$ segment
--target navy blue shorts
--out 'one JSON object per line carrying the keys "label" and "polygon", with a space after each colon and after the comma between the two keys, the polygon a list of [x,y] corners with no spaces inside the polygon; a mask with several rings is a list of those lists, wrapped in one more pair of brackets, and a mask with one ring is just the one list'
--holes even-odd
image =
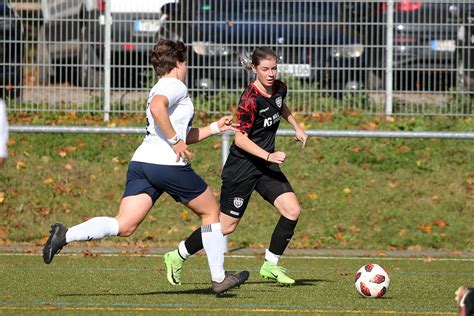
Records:
{"label": "navy blue shorts", "polygon": [[196,174],[189,164],[184,166],[176,166],[160,165],[134,161],[131,161],[128,167],[125,191],[122,197],[133,196],[143,193],[147,193],[152,199],[153,203],[165,192],[172,196],[178,202],[186,203],[197,197],[206,190],[208,186],[200,176]]}

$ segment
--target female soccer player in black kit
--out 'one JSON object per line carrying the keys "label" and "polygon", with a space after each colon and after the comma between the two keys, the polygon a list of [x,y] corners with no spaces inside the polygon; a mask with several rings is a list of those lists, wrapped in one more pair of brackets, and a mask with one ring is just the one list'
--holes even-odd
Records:
{"label": "female soccer player in black kit", "polygon": [[[270,245],[265,254],[265,260],[260,270],[260,275],[284,285],[295,284],[294,280],[286,275],[286,269],[277,265],[279,260],[292,237],[300,214],[300,205],[294,192],[289,182],[278,166],[285,161],[286,153],[279,151],[275,151],[275,136],[282,117],[289,122],[296,132],[296,139],[304,145],[307,139],[307,135],[299,126],[284,101],[287,91],[286,84],[276,79],[277,73],[277,56],[274,51],[266,47],[254,49],[250,66],[241,58],[244,67],[253,71],[256,75],[255,79],[244,91],[239,102],[237,124],[240,124],[240,131],[236,132],[235,139],[231,147],[229,156],[223,168],[220,207],[221,212],[220,217],[223,234],[230,234],[235,230],[247,207],[251,194],[255,190],[279,211],[281,215],[276,225],[271,238]],[[185,241],[181,242],[176,250],[167,253],[164,260],[167,270],[168,281],[172,284],[180,284],[181,267],[185,259],[203,248],[199,228]]]}

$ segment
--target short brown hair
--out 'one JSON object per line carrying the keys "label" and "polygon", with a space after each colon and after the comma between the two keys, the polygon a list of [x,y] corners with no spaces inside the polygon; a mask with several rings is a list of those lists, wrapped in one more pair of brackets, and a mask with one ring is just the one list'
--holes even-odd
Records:
{"label": "short brown hair", "polygon": [[187,50],[183,42],[179,41],[174,41],[166,39],[161,39],[154,47],[150,55],[150,61],[155,71],[158,76],[162,76],[170,72],[175,67],[177,62],[185,62],[187,59]]}

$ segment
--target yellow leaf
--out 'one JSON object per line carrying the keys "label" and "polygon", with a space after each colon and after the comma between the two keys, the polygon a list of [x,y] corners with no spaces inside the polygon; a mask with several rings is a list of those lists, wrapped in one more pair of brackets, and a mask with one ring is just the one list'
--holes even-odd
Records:
{"label": "yellow leaf", "polygon": [[73,168],[71,164],[69,163],[68,163],[64,165],[64,168],[68,170],[72,170]]}
{"label": "yellow leaf", "polygon": [[441,200],[441,198],[437,195],[432,195],[431,198],[432,201],[435,202]]}
{"label": "yellow leaf", "polygon": [[112,161],[116,163],[119,163],[120,162],[118,157],[116,156],[112,158]]}
{"label": "yellow leaf", "polygon": [[347,194],[349,194],[353,191],[351,189],[346,187],[346,189],[345,187],[342,191]]}
{"label": "yellow leaf", "polygon": [[110,122],[112,123],[107,124],[107,127],[116,127],[116,123],[114,122]]}
{"label": "yellow leaf", "polygon": [[0,192],[0,204],[4,204],[3,203],[5,199],[5,192]]}
{"label": "yellow leaf", "polygon": [[18,170],[27,168],[26,167],[26,164],[22,161],[17,161],[16,165],[16,169]]}
{"label": "yellow leaf", "polygon": [[398,184],[395,182],[390,181],[388,184],[388,186],[392,189],[394,189],[398,187]]}
{"label": "yellow leaf", "polygon": [[310,200],[314,200],[318,198],[318,194],[314,192],[310,193],[307,194],[307,195]]}
{"label": "yellow leaf", "polygon": [[45,178],[43,181],[44,184],[50,184],[54,182],[54,179],[50,178]]}
{"label": "yellow leaf", "polygon": [[114,170],[116,172],[120,170],[120,168],[118,167],[114,167],[113,171]]}
{"label": "yellow leaf", "polygon": [[407,230],[405,229],[400,229],[399,234],[400,237],[402,237],[406,235],[407,234]]}
{"label": "yellow leaf", "polygon": [[388,122],[392,122],[391,123],[395,122],[395,118],[391,116],[387,116],[386,118],[385,116],[385,120]]}
{"label": "yellow leaf", "polygon": [[422,225],[418,225],[420,226],[418,227],[420,231],[426,234],[431,234],[432,232],[432,225],[430,224],[420,224]]}
{"label": "yellow leaf", "polygon": [[187,210],[183,210],[180,212],[180,216],[185,220],[189,220],[190,219],[189,212]]}
{"label": "yellow leaf", "polygon": [[417,166],[421,166],[422,162],[422,160],[417,160],[419,161],[416,161]]}

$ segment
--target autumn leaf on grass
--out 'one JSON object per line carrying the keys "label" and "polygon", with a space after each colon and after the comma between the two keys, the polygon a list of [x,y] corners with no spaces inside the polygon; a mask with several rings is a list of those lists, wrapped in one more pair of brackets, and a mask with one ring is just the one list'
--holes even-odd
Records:
{"label": "autumn leaf on grass", "polygon": [[35,210],[37,214],[43,217],[47,217],[50,213],[50,209],[48,208],[39,208]]}
{"label": "autumn leaf on grass", "polygon": [[82,253],[84,257],[94,258],[99,256],[99,253],[90,252],[92,251],[85,249],[87,250],[83,250]]}
{"label": "autumn leaf on grass", "polygon": [[221,143],[219,142],[217,142],[213,144],[212,147],[213,149],[217,149],[221,148]]}
{"label": "autumn leaf on grass", "polygon": [[432,195],[431,198],[432,201],[435,202],[439,201],[442,199],[437,195]]}
{"label": "autumn leaf on grass", "polygon": [[316,112],[312,113],[312,117],[316,119],[317,121],[322,123],[326,122],[331,121],[333,116],[332,112],[324,112],[324,113],[317,111],[319,112]]}
{"label": "autumn leaf on grass", "polygon": [[342,190],[345,194],[351,194],[352,192],[353,191],[349,188],[347,187]]}
{"label": "autumn leaf on grass", "polygon": [[16,169],[19,170],[24,169],[26,168],[26,164],[22,161],[17,161],[16,164]]}
{"label": "autumn leaf on grass", "polygon": [[355,153],[360,153],[362,149],[360,148],[362,147],[352,147],[352,151]]}
{"label": "autumn leaf on grass", "polygon": [[49,184],[54,183],[54,179],[49,177],[47,179],[46,177],[43,181],[43,184]]}
{"label": "autumn leaf on grass", "polygon": [[5,192],[0,192],[0,204],[4,204],[3,203],[5,199],[5,194],[6,196]]}
{"label": "autumn leaf on grass", "polygon": [[370,122],[366,124],[361,127],[360,130],[376,130],[378,126],[377,125],[377,124],[373,122]]}
{"label": "autumn leaf on grass", "polygon": [[184,220],[189,221],[191,219],[190,216],[189,212],[186,210],[182,210],[180,213],[180,215]]}
{"label": "autumn leaf on grass", "polygon": [[448,226],[448,223],[442,219],[437,219],[436,221],[435,219],[434,225],[435,225],[440,228],[444,228]]}
{"label": "autumn leaf on grass", "polygon": [[389,180],[388,186],[389,188],[394,189],[398,187],[398,184],[396,182],[390,181]]}
{"label": "autumn leaf on grass", "polygon": [[318,198],[318,194],[314,192],[310,192],[312,193],[308,193],[307,195],[310,200],[316,200]]}
{"label": "autumn leaf on grass", "polygon": [[396,151],[400,153],[406,153],[410,152],[410,148],[408,146],[404,145],[404,146],[397,147]]}
{"label": "autumn leaf on grass", "polygon": [[432,232],[432,225],[430,224],[422,224],[418,226],[419,230],[424,233],[427,234],[431,234]]}
{"label": "autumn leaf on grass", "polygon": [[71,146],[68,147],[60,148],[58,151],[59,156],[63,158],[67,156],[69,154],[75,151],[77,147]]}
{"label": "autumn leaf on grass", "polygon": [[8,233],[6,229],[4,228],[0,228],[0,239],[5,239],[7,237]]}
{"label": "autumn leaf on grass", "polygon": [[342,233],[339,232],[335,234],[335,238],[342,243],[347,243],[347,239],[344,237]]}
{"label": "autumn leaf on grass", "polygon": [[73,166],[69,163],[68,163],[64,165],[64,168],[68,170],[72,170],[73,168]]}

